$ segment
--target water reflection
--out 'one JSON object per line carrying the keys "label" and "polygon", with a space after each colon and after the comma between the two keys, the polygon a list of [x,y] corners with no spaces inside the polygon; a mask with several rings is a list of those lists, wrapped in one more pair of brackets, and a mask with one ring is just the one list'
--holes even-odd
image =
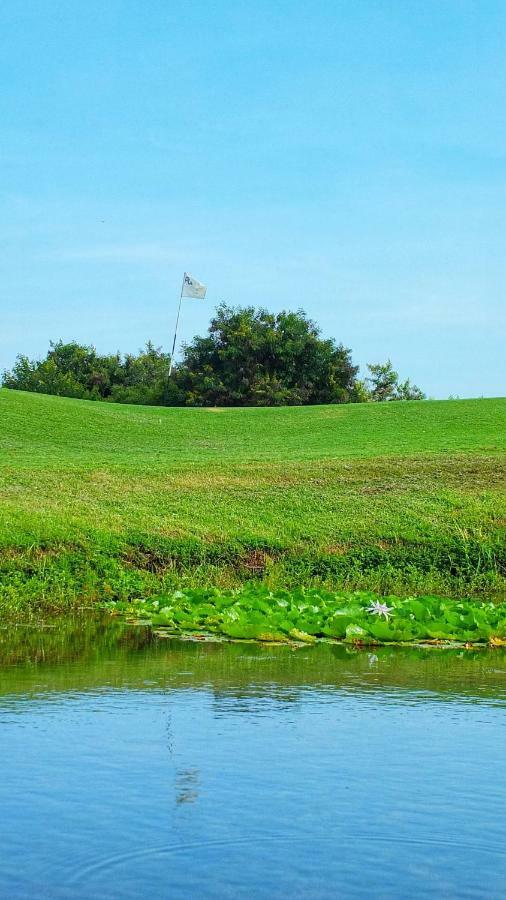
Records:
{"label": "water reflection", "polygon": [[[503,702],[506,692],[506,654],[505,649],[375,648],[374,652],[333,644],[298,648],[250,644],[185,642],[171,639],[158,639],[149,628],[93,618],[63,621],[58,627],[0,628],[0,695],[28,693],[32,699],[41,694],[123,689],[147,691],[151,690],[208,688],[219,695],[243,699],[268,696],[286,703],[298,702],[302,693],[317,688],[333,691],[361,693],[380,690],[385,697],[406,691],[410,700],[421,701],[426,694],[443,695],[446,701],[453,692],[461,699]],[[246,703],[235,703],[235,710],[249,713],[252,707]]]}
{"label": "water reflection", "polygon": [[187,803],[194,803],[197,799],[199,795],[199,787],[200,775],[198,769],[194,768],[184,769],[178,771],[176,777],[176,804],[179,805]]}
{"label": "water reflection", "polygon": [[30,896],[95,898],[224,897],[502,897],[506,866],[503,835],[506,825],[504,764],[506,655],[503,651],[376,650],[359,652],[335,644],[297,649],[240,644],[197,644],[155,639],[149,630],[95,620],[63,623],[57,628],[1,630],[0,639],[0,811],[3,857],[0,873],[0,896],[19,899]]}

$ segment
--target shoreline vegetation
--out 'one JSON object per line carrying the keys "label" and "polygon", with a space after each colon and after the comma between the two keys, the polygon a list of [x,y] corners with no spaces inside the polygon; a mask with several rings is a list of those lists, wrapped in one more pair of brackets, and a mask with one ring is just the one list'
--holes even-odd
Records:
{"label": "shoreline vegetation", "polygon": [[126,603],[108,603],[105,608],[134,622],[145,622],[171,636],[207,639],[217,636],[231,640],[312,644],[324,639],[359,646],[369,646],[387,644],[459,644],[469,647],[484,645],[495,647],[506,647],[506,605],[473,601],[458,601],[427,596],[416,598],[380,597],[368,592],[339,593],[317,590],[272,591],[253,584],[235,591],[211,590],[175,591],[172,595]]}
{"label": "shoreline vegetation", "polygon": [[132,406],[79,400],[3,389],[0,393],[0,614],[3,619],[23,621],[109,602],[124,604],[170,596],[176,591],[259,589],[274,593],[304,588],[342,595],[363,591],[378,597],[427,598],[500,603],[506,599],[506,551],[504,533],[506,518],[506,399],[493,399],[269,408],[187,409]]}

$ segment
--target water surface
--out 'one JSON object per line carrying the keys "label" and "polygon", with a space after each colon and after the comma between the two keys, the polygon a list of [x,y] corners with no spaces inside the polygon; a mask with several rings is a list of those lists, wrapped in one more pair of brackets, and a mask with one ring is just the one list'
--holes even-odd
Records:
{"label": "water surface", "polygon": [[241,644],[201,644],[158,639],[145,628],[69,621],[42,629],[0,629],[0,809],[1,843],[0,895],[11,898],[384,897],[503,897],[506,883],[505,741],[506,655],[503,651],[395,650],[355,651],[331,644],[299,649]]}

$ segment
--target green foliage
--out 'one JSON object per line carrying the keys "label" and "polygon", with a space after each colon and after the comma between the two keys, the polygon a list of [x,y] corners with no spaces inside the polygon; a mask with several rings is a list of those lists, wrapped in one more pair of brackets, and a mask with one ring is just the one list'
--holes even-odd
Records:
{"label": "green foliage", "polygon": [[372,398],[371,393],[367,385],[367,381],[360,379],[356,379],[355,384],[355,394],[356,402],[361,403],[370,402]]}
{"label": "green foliage", "polygon": [[34,362],[22,355],[18,356],[15,364],[11,372],[5,372],[3,376],[3,385],[8,388],[47,394],[51,394],[84,399],[91,399],[91,392],[78,380],[73,372],[59,369],[57,363],[49,351],[46,359],[41,362]]}
{"label": "green foliage", "polygon": [[422,400],[426,399],[426,394],[419,388],[411,383],[409,378],[403,382],[399,383],[396,390],[396,395],[394,399],[401,400]]}
{"label": "green foliage", "polygon": [[490,643],[497,646],[506,645],[506,603],[498,605],[473,601],[458,602],[431,596],[401,598],[391,595],[380,601],[377,595],[363,591],[334,593],[323,590],[273,590],[257,585],[248,585],[238,590],[179,590],[147,600],[137,599],[130,603],[106,604],[126,616],[149,620],[153,625],[165,627],[174,632],[200,632],[217,633],[235,639],[284,642],[293,640],[312,644],[317,638],[330,638],[354,644],[442,641],[457,641],[469,643]]}
{"label": "green foliage", "polygon": [[122,358],[120,354],[100,356],[93,347],[82,346],[75,342],[66,343],[60,342],[51,342],[47,357],[41,361],[30,361],[25,355],[18,356],[12,371],[3,373],[3,385],[11,389],[91,400],[99,400],[148,405],[172,404],[178,405],[184,401],[175,385],[167,383],[169,357],[149,341],[137,356],[129,354]]}
{"label": "green foliage", "polygon": [[416,385],[412,385],[409,379],[401,383],[399,381],[399,375],[393,368],[391,361],[387,360],[385,364],[368,364],[367,367],[371,375],[366,379],[371,385],[369,392],[369,399],[375,402],[381,402],[397,400],[424,400],[426,396]]}
{"label": "green foliage", "polygon": [[185,393],[187,405],[236,406],[271,406],[340,403],[356,400],[355,381],[358,368],[352,364],[349,350],[331,340],[323,340],[316,325],[301,311],[272,314],[265,309],[235,308],[222,304],[212,320],[207,337],[197,337],[184,348],[183,361],[178,370],[178,383]]}
{"label": "green foliage", "polygon": [[400,384],[390,362],[368,366],[372,376],[364,381],[357,379],[358,367],[352,363],[350,350],[330,339],[322,339],[318,328],[302,311],[273,314],[262,308],[233,308],[222,303],[211,322],[207,336],[194,338],[184,349],[182,362],[174,367],[172,378],[168,378],[170,357],[150,342],[136,355],[98,355],[95,348],[75,343],[51,342],[45,360],[31,361],[24,355],[18,356],[12,370],[3,372],[2,385],[11,389],[91,400],[104,400],[127,404],[166,406],[249,406],[258,407],[358,403],[368,401],[423,399],[425,395],[408,380]]}
{"label": "green foliage", "polygon": [[25,356],[19,355],[12,370],[3,374],[3,386],[13,389],[93,400],[98,399],[146,405],[229,406],[275,406],[354,402],[362,398],[363,391],[354,388],[358,368],[352,364],[349,350],[331,340],[321,340],[318,328],[301,312],[284,312],[274,315],[263,309],[234,309],[222,304],[210,326],[208,336],[196,338],[184,348],[183,362],[175,368],[170,383],[168,379],[169,357],[149,342],[139,354],[100,356],[93,347],[86,347],[75,343],[52,342],[45,360],[32,362]]}

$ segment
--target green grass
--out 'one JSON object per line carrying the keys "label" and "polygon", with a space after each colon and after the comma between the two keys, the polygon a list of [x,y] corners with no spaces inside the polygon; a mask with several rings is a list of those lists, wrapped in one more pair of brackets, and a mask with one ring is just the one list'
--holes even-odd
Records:
{"label": "green grass", "polygon": [[321,585],[331,590],[371,590],[379,593],[503,599],[505,595],[505,498],[506,400],[430,401],[391,404],[269,409],[171,409],[104,404],[0,390],[0,602],[5,610],[20,614],[45,608],[64,609],[106,598],[126,600],[178,587],[235,587],[254,579],[274,588]]}

